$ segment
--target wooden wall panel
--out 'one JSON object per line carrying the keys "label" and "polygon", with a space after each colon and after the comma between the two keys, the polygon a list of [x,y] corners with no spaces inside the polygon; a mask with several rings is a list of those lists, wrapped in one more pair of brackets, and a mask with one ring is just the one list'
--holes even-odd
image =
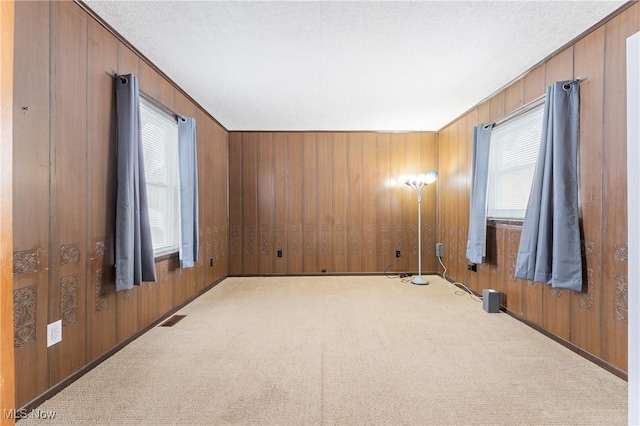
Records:
{"label": "wooden wall panel", "polygon": [[365,133],[361,135],[362,153],[362,202],[361,227],[362,231],[361,242],[362,261],[361,268],[363,272],[371,272],[378,271],[378,250],[379,250],[377,238],[378,229],[377,202],[377,164],[379,154],[377,148],[376,134],[372,133]]}
{"label": "wooden wall panel", "polygon": [[63,320],[63,341],[49,348],[49,370],[50,386],[58,383],[85,364],[86,312],[86,283],[87,194],[86,141],[87,133],[87,16],[77,4],[66,2],[54,2],[51,11],[51,66],[54,71],[51,82],[51,162],[51,202],[49,309],[49,322]]}
{"label": "wooden wall panel", "polygon": [[459,208],[458,203],[458,185],[460,161],[458,156],[457,129],[457,125],[453,124],[448,127],[448,144],[450,160],[448,170],[448,189],[452,195],[449,199],[449,204],[447,214],[448,227],[447,228],[448,243],[445,248],[448,258],[446,265],[449,269],[449,277],[455,281],[460,281],[458,255],[458,218],[457,216]]}
{"label": "wooden wall panel", "polygon": [[303,133],[290,133],[287,138],[288,166],[287,202],[288,206],[288,230],[287,257],[288,267],[287,272],[292,274],[301,273],[304,271],[303,261],[304,257],[303,231],[303,184],[304,170],[306,166],[303,162]]}
{"label": "wooden wall panel", "polygon": [[363,247],[362,242],[363,229],[362,222],[362,214],[363,198],[362,194],[363,184],[363,168],[362,161],[363,153],[362,134],[358,133],[349,133],[347,136],[347,186],[346,190],[348,194],[347,207],[348,211],[347,216],[347,272],[359,272],[363,271],[362,264]]}
{"label": "wooden wall panel", "polygon": [[90,201],[88,214],[89,228],[87,247],[90,258],[87,273],[87,362],[95,359],[116,345],[116,307],[115,278],[113,264],[114,220],[110,212],[115,210],[116,180],[116,157],[115,122],[111,120],[104,120],[103,117],[113,117],[115,112],[114,78],[116,72],[118,44],[116,39],[94,20],[88,22],[88,41],[89,45],[87,74],[88,84],[88,142],[87,154]]}
{"label": "wooden wall panel", "polygon": [[48,321],[49,225],[49,105],[49,63],[50,5],[45,2],[33,3],[15,2],[15,17],[17,22],[33,22],[30,26],[16,25],[15,33],[14,67],[28,84],[16,84],[13,95],[14,106],[13,123],[13,243],[14,269],[12,301],[18,302],[15,311],[25,313],[14,326],[12,344],[15,349],[15,369],[20,372],[20,378],[15,385],[15,400],[18,407],[29,401],[32,395],[44,392],[49,387],[46,336],[45,330]]}
{"label": "wooden wall panel", "polygon": [[317,230],[317,263],[318,271],[336,272],[332,265],[334,216],[333,207],[333,176],[332,172],[334,159],[333,156],[333,134],[324,132],[317,135],[317,144],[316,148],[317,156],[317,209],[318,213]]}
{"label": "wooden wall panel", "polygon": [[[467,114],[466,119],[467,130],[466,131],[466,143],[464,164],[466,165],[466,173],[468,189],[468,197],[465,205],[468,211],[470,208],[471,175],[472,153],[472,144],[474,128],[479,124],[479,113],[478,108],[474,108]],[[479,293],[481,292],[479,286],[479,274],[476,272],[469,271],[464,282],[469,288]],[[469,211],[467,214],[466,226],[467,230],[464,234],[464,238],[468,238]],[[465,261],[468,265],[469,262],[466,258],[466,244],[465,246]]]}
{"label": "wooden wall panel", "polygon": [[456,140],[457,150],[456,184],[457,204],[456,214],[457,228],[457,250],[456,254],[457,264],[457,271],[456,280],[465,283],[468,277],[466,253],[467,237],[467,230],[469,221],[470,201],[470,176],[465,169],[470,162],[469,156],[471,155],[471,140],[467,133],[467,124],[464,117],[457,122],[457,136]]}
{"label": "wooden wall panel", "polygon": [[303,160],[304,168],[302,192],[303,196],[303,266],[305,272],[319,272],[317,260],[317,229],[320,218],[318,214],[318,203],[317,198],[318,194],[317,159],[317,145],[316,134],[312,133],[303,133]]}
{"label": "wooden wall panel", "polygon": [[[394,133],[390,135],[390,157],[389,172],[385,179],[387,182],[390,203],[389,214],[389,240],[390,254],[389,263],[396,262],[391,266],[390,271],[401,272],[406,270],[406,259],[409,252],[405,245],[405,224],[404,220],[406,191],[413,192],[407,188],[399,185],[395,185],[395,181],[400,175],[406,171],[406,156],[405,135],[400,133]],[[411,194],[413,200],[411,204],[413,207],[416,202],[416,198],[415,194]],[[395,255],[396,250],[401,252],[401,257],[396,259]]]}
{"label": "wooden wall panel", "polygon": [[603,153],[603,222],[607,228],[603,236],[602,257],[603,286],[602,311],[602,355],[605,360],[624,370],[627,368],[627,289],[628,285],[627,270],[627,219],[625,207],[627,203],[626,169],[626,38],[639,31],[638,12],[639,7],[638,3],[605,25],[606,40],[605,44],[604,95],[604,120],[603,129],[606,140],[606,148]]}
{"label": "wooden wall panel", "polygon": [[376,140],[377,162],[377,181],[376,186],[377,190],[376,199],[377,235],[377,271],[385,271],[395,259],[392,252],[391,229],[391,220],[390,207],[391,199],[387,181],[391,175],[390,152],[390,134],[378,134]]}
{"label": "wooden wall panel", "polygon": [[229,274],[241,274],[243,271],[243,209],[243,173],[242,134],[234,132],[229,135],[229,234]]}
{"label": "wooden wall panel", "polygon": [[571,342],[596,356],[600,356],[601,352],[600,344],[601,334],[600,326],[602,277],[602,228],[593,226],[584,226],[584,224],[602,223],[602,162],[604,147],[603,143],[604,71],[605,28],[601,27],[577,43],[575,47],[574,60],[574,74],[587,78],[580,82],[581,113],[580,128],[580,159],[580,200],[583,246],[583,260],[585,264],[585,283],[582,293],[571,292]]}
{"label": "wooden wall panel", "polygon": [[254,274],[258,273],[258,255],[259,251],[257,215],[257,207],[258,201],[257,186],[257,134],[253,133],[247,133],[242,135],[242,197],[243,239],[243,273],[250,274]]}
{"label": "wooden wall panel", "polygon": [[258,203],[257,210],[258,242],[258,273],[263,274],[272,273],[273,262],[272,241],[274,222],[274,197],[277,195],[274,193],[273,140],[271,133],[258,133],[257,138],[257,156],[258,160],[257,167],[257,195]]}
{"label": "wooden wall panel", "polygon": [[[288,192],[287,165],[289,165],[287,133],[275,133],[272,140],[273,146],[273,152],[274,202],[274,214],[272,236],[273,234],[271,255],[273,264],[272,271],[277,274],[286,274],[288,270],[288,205],[289,201],[288,196]],[[282,257],[278,257],[278,250],[281,250]]]}
{"label": "wooden wall panel", "polygon": [[[0,160],[0,198],[2,202],[0,206],[0,384],[0,409],[4,414],[16,408],[16,395],[14,360],[14,343],[15,329],[14,325],[13,240],[13,196],[14,192],[12,186],[13,159],[12,152],[14,139],[13,130],[14,111],[19,111],[14,105],[14,53],[16,37],[16,14],[15,1],[0,2],[0,50],[2,54],[0,58],[0,152],[3,156]],[[0,421],[0,425],[12,425],[16,422],[11,416],[3,415]]]}
{"label": "wooden wall panel", "polygon": [[333,233],[331,254],[332,252],[332,271],[337,272],[344,272],[348,271],[347,259],[348,209],[348,204],[350,197],[347,179],[348,175],[348,161],[347,134],[343,133],[337,133],[333,135],[332,151],[331,156],[332,160],[332,203],[333,225],[332,229]]}
{"label": "wooden wall panel", "polygon": [[215,195],[211,202],[211,210],[216,213],[210,218],[213,222],[214,230],[219,229],[218,244],[215,244],[216,240],[214,237],[214,254],[219,251],[219,259],[212,272],[209,280],[206,284],[207,286],[227,276],[229,272],[228,268],[229,254],[228,256],[229,238],[229,215],[227,206],[229,205],[229,194],[228,177],[229,171],[228,164],[229,160],[228,139],[228,132],[217,123],[210,118],[207,119],[213,129],[213,164],[214,170],[218,172],[209,177],[208,186],[203,190],[213,191]]}
{"label": "wooden wall panel", "polygon": [[[230,136],[230,160],[232,225],[244,216],[245,228],[237,235],[246,242],[252,228],[246,226],[246,213],[254,214],[259,225],[261,238],[272,242],[260,271],[251,271],[241,266],[247,263],[246,255],[236,250],[231,262],[236,268],[232,274],[306,274],[354,272],[382,272],[394,258],[396,246],[403,253],[404,263],[391,270],[417,270],[417,253],[410,258],[409,228],[417,225],[417,203],[413,192],[390,182],[411,167],[416,172],[437,169],[435,133],[395,134],[381,133],[331,132],[304,133],[292,132],[232,132]],[[425,206],[423,211],[424,241],[435,244],[436,185],[432,185],[424,192]],[[428,257],[429,272],[435,269],[434,253],[432,248],[423,254],[423,262]],[[381,261],[379,234],[381,229],[387,245],[387,252]],[[277,247],[283,247],[283,258],[277,258]],[[417,241],[412,248],[417,252]]]}

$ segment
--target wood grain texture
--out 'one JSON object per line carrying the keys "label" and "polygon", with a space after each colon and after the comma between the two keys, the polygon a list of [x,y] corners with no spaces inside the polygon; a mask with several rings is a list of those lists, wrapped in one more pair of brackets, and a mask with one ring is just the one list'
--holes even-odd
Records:
{"label": "wood grain texture", "polygon": [[602,163],[604,147],[603,127],[604,101],[604,72],[605,28],[601,27],[575,44],[574,57],[574,75],[587,77],[580,84],[580,136],[579,147],[580,203],[582,230],[585,285],[581,293],[571,292],[571,342],[597,357],[601,356],[601,331],[600,327],[602,283],[602,227],[589,225],[602,223]]}
{"label": "wood grain texture", "polygon": [[627,219],[625,206],[627,205],[626,166],[626,39],[639,30],[638,14],[640,6],[637,3],[605,25],[604,90],[604,119],[603,130],[606,142],[606,148],[603,153],[603,222],[606,228],[603,236],[602,251],[602,280],[603,284],[602,311],[602,358],[623,370],[627,370],[627,260],[626,256],[627,238]]}
{"label": "wood grain texture", "polygon": [[242,134],[237,132],[231,132],[229,136],[229,243],[229,274],[239,274],[243,272],[243,183],[243,179]]}
{"label": "wood grain texture", "polygon": [[349,188],[347,180],[348,174],[348,161],[347,134],[343,133],[337,133],[333,135],[331,159],[333,159],[332,163],[332,197],[333,231],[331,252],[332,254],[332,270],[336,272],[346,272],[348,269],[348,253],[347,246],[348,224],[348,206],[350,195],[348,190]]}
{"label": "wood grain texture", "polygon": [[[49,322],[63,319],[63,341],[49,348],[49,386],[54,385],[82,367],[86,360],[86,281],[87,258],[86,254],[87,226],[87,144],[87,15],[77,4],[69,2],[53,2],[51,6],[51,65],[53,72],[51,76],[51,185],[50,212],[51,216],[50,241]],[[66,258],[63,246],[72,248],[77,255]]]}
{"label": "wood grain texture", "polygon": [[317,249],[318,223],[320,219],[318,214],[317,169],[317,145],[316,134],[312,133],[304,133],[302,142],[303,148],[303,165],[304,163],[302,192],[303,196],[303,267],[305,272],[319,272],[317,261]]}
{"label": "wood grain texture", "polygon": [[274,187],[274,169],[273,134],[260,132],[257,136],[257,200],[258,254],[258,273],[263,274],[268,274],[273,272],[273,239],[275,198]]}
{"label": "wood grain texture", "polygon": [[[49,258],[49,121],[49,39],[50,5],[45,2],[30,3],[18,1],[15,5],[16,22],[32,22],[31,26],[17,25],[15,31],[14,67],[29,84],[15,84],[13,96],[13,192],[19,196],[13,198],[13,253],[29,250],[37,250],[37,265],[34,272],[16,274],[13,279],[13,289],[36,285],[35,341],[16,349],[15,369],[21,373],[15,389],[15,400],[18,407],[29,401],[32,395],[44,392],[48,387],[48,354],[45,333],[48,316]],[[11,158],[11,154],[3,152],[2,157]],[[11,346],[13,350],[13,329]]]}
{"label": "wood grain texture", "polygon": [[114,237],[114,229],[113,216],[109,213],[115,210],[116,157],[114,76],[117,66],[117,39],[94,20],[88,22],[88,40],[89,46],[87,64],[88,103],[87,146],[88,180],[90,194],[87,218],[89,222],[87,245],[89,264],[87,271],[87,363],[95,359],[106,352],[116,344],[116,303],[113,249]]}
{"label": "wood grain texture", "polygon": [[383,271],[387,269],[395,259],[392,254],[391,227],[392,228],[390,206],[391,200],[389,188],[385,185],[391,174],[390,154],[391,150],[390,145],[390,134],[381,133],[376,136],[377,165],[376,188],[377,192],[376,196],[377,236],[377,271]]}
{"label": "wood grain texture", "polygon": [[304,256],[303,231],[303,181],[305,165],[303,163],[303,133],[296,132],[288,134],[287,142],[288,162],[287,166],[288,170],[287,202],[288,206],[288,236],[289,240],[287,245],[288,251],[288,268],[287,272],[293,274],[304,272],[303,260]]}
{"label": "wood grain texture", "polygon": [[318,213],[317,230],[317,272],[337,272],[333,266],[333,230],[335,218],[333,208],[333,175],[332,171],[334,166],[333,149],[333,133],[317,133],[317,144],[316,148],[317,158],[317,209]]}
{"label": "wood grain texture", "polygon": [[[289,162],[288,156],[287,133],[275,133],[272,140],[273,146],[273,175],[274,195],[273,199],[274,203],[274,213],[272,231],[272,271],[277,274],[284,274],[288,272],[288,206],[289,202],[288,193],[288,172],[287,170]],[[277,257],[279,249],[282,253],[282,257]]]}
{"label": "wood grain texture", "polygon": [[[411,196],[410,204],[413,209],[417,209],[417,199],[415,193],[402,185],[395,185],[395,181],[400,175],[406,171],[406,153],[405,134],[395,133],[390,135],[390,157],[389,172],[385,179],[387,189],[389,196],[389,245],[391,253],[390,262],[394,262],[389,271],[400,272],[407,270],[407,262],[404,260],[408,258],[409,250],[405,246],[406,237],[405,234],[406,225],[404,220],[406,201],[407,195]],[[395,251],[400,251],[402,256],[399,259],[395,257]],[[417,272],[417,264],[414,264],[415,270]]]}
{"label": "wood grain texture", "polygon": [[259,247],[257,207],[258,206],[257,181],[257,135],[254,133],[242,133],[242,199],[243,239],[243,268],[242,272],[246,274],[253,274],[258,273],[258,261]]}
{"label": "wood grain texture", "polygon": [[[14,60],[14,33],[16,13],[15,2],[13,0],[0,3],[0,70],[0,198],[2,202],[0,206],[0,384],[0,409],[3,413],[16,407],[14,358],[13,293],[13,214],[12,210],[13,192],[12,186],[13,158],[12,154],[13,138],[14,84],[13,80]],[[0,424],[5,425],[14,424],[14,420],[3,415],[0,419]]]}
{"label": "wood grain texture", "polygon": [[[467,114],[466,119],[466,152],[464,164],[464,172],[467,180],[468,190],[471,191],[472,151],[473,130],[479,123],[478,108],[474,108]],[[469,272],[465,284],[469,286],[473,291],[479,292],[479,276],[477,272]],[[467,230],[465,235],[468,240],[468,234],[469,212],[467,212]],[[467,206],[467,210],[470,210],[470,199],[468,199],[465,205]],[[465,247],[465,260],[466,258],[466,245]],[[470,261],[466,260],[467,264]]]}
{"label": "wood grain texture", "polygon": [[361,217],[362,229],[361,245],[362,249],[362,259],[361,268],[363,272],[371,272],[378,271],[377,264],[378,245],[377,236],[378,229],[377,202],[377,165],[379,153],[377,149],[376,133],[365,133],[361,135],[362,153],[362,213]]}
{"label": "wood grain texture", "polygon": [[363,156],[362,133],[349,133],[347,136],[347,186],[346,191],[348,191],[347,214],[347,272],[357,272],[362,271],[362,257],[363,253],[362,236],[363,229],[362,218],[363,194],[362,195],[363,183],[363,171],[362,158]]}

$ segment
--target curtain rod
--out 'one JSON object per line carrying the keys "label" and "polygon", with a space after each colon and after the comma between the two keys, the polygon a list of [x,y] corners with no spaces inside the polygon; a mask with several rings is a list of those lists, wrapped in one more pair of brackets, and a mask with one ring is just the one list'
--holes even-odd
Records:
{"label": "curtain rod", "polygon": [[[150,95],[140,89],[139,90],[139,95],[167,114],[177,117],[182,117],[182,115],[175,112],[154,98]],[[105,72],[106,74],[114,78],[119,78],[123,76],[122,74]]]}
{"label": "curtain rod", "polygon": [[[496,127],[510,120],[519,116],[544,103],[546,97],[546,93],[537,98],[520,107],[509,114],[497,120],[493,123],[493,127]],[[579,77],[570,81],[573,82],[581,82],[587,79]]]}

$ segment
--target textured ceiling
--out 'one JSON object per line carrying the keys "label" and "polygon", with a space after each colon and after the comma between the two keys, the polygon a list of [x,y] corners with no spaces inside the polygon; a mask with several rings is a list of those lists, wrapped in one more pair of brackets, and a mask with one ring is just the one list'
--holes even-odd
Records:
{"label": "textured ceiling", "polygon": [[84,0],[86,4],[163,71],[229,130],[380,130],[393,131],[438,130],[515,78],[619,7],[624,0],[594,1],[395,1],[379,2],[304,1],[268,2],[216,1],[102,1]]}

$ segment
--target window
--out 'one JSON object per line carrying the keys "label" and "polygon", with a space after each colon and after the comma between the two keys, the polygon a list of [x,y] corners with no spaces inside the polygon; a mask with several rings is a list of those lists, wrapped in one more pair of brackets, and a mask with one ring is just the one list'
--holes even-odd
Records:
{"label": "window", "polygon": [[180,207],[178,152],[178,126],[175,116],[169,114],[157,107],[150,101],[140,96],[140,119],[147,193],[149,208],[149,217],[154,253],[155,257],[178,252],[180,241]]}
{"label": "window", "polygon": [[519,115],[504,122],[493,129],[491,137],[488,183],[487,216],[491,218],[518,219],[524,219],[531,187],[541,139],[544,109],[544,101],[540,104]]}

